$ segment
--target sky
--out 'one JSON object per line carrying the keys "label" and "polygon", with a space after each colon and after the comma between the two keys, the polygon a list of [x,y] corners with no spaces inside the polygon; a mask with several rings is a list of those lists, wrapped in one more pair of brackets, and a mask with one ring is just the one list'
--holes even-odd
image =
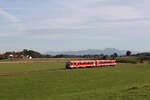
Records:
{"label": "sky", "polygon": [[145,52],[150,51],[150,47],[148,46],[150,42],[150,7],[150,0],[0,0],[0,53],[6,51],[13,51],[25,49],[29,49],[36,50],[41,52],[54,51],[66,51],[73,50],[94,49],[115,48],[123,50],[128,50],[141,51]]}

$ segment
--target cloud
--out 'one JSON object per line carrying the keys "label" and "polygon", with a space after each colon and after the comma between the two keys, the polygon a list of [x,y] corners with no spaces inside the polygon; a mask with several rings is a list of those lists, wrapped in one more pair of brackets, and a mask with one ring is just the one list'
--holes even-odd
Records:
{"label": "cloud", "polygon": [[[74,45],[66,45],[74,40],[74,44],[78,46],[77,48],[81,48],[86,45],[90,46],[89,48],[93,46],[98,47],[95,45],[102,45],[99,47],[103,47],[107,44],[114,46],[119,46],[123,48],[126,44],[128,49],[130,47],[135,47],[129,43],[131,42],[139,47],[138,43],[147,40],[146,44],[150,42],[148,38],[150,36],[149,32],[150,32],[149,28],[150,24],[150,13],[149,15],[150,7],[150,0],[123,0],[125,1],[117,0],[43,0],[41,3],[41,0],[17,0],[13,1],[5,0],[1,0],[4,1],[0,3],[1,8],[0,9],[0,16],[4,16],[0,25],[0,37],[5,37],[0,43],[8,47],[12,44],[17,47],[18,45],[23,46],[22,43],[26,44],[28,48],[28,46],[35,48],[35,47],[40,48],[45,44],[50,43],[54,45],[58,44],[63,47],[57,47],[62,50],[64,46],[66,48],[74,48]],[[137,42],[133,43],[135,39]],[[8,44],[4,43],[7,42]],[[16,41],[18,44],[17,46]],[[30,40],[30,42],[27,41]]]}
{"label": "cloud", "polygon": [[[115,5],[103,6],[99,6],[93,7],[95,6],[89,6],[91,5],[97,2],[98,2],[98,0],[88,0],[87,2],[83,0],[84,1],[72,1],[64,0],[61,2],[60,0],[59,5],[63,6],[64,7],[59,9],[59,8],[55,11],[56,10],[49,12],[52,14],[49,16],[53,16],[57,11],[58,15],[52,18],[50,17],[37,22],[41,23],[41,29],[42,28],[50,28],[48,29],[55,28],[80,28],[89,27],[88,25],[93,23],[94,22],[98,24],[101,24],[107,22],[112,22],[124,20],[132,20],[137,21],[134,19],[142,19],[145,17],[144,12],[135,7],[124,5],[125,6]],[[104,2],[108,0],[106,0],[99,1],[100,2]],[[38,25],[40,28],[40,24],[39,26],[36,22],[36,26]],[[32,26],[34,25],[32,24],[31,24]]]}
{"label": "cloud", "polygon": [[[49,7],[48,9],[43,9],[43,12],[38,12],[43,14],[34,15],[32,19],[25,22],[26,26],[28,26],[28,30],[26,34],[32,34],[30,35],[32,38],[39,39],[51,39],[56,40],[61,39],[65,40],[66,39],[74,39],[81,38],[85,40],[88,39],[106,39],[106,37],[114,38],[115,39],[122,38],[122,36],[130,35],[130,37],[134,37],[135,34],[139,34],[141,33],[147,35],[149,31],[150,30],[144,26],[148,26],[149,26],[150,16],[145,14],[145,10],[141,9],[138,7],[116,2],[118,0],[114,0],[115,4],[107,4],[111,0],[88,0],[78,1],[63,0],[61,1],[56,1],[57,5],[57,6],[53,8]],[[136,2],[132,2],[133,5]],[[105,5],[101,6],[101,3]],[[37,16],[39,19],[36,20]],[[129,1],[125,3],[130,3]],[[94,5],[97,3],[96,7]],[[80,37],[76,37],[79,36],[80,34]]]}
{"label": "cloud", "polygon": [[[143,7],[141,10],[140,7],[135,6],[134,4],[137,3],[136,5],[140,5],[139,0],[137,2],[133,1],[135,2],[124,1],[124,3],[121,2],[117,0],[112,0],[114,1],[108,0],[74,0],[76,1],[70,0],[61,0],[63,1],[56,0],[54,1],[52,0],[51,5],[53,6],[47,6],[46,8],[46,3],[44,8],[39,8],[35,7],[31,8],[30,7],[26,8],[16,8],[18,7],[10,8],[4,8],[7,10],[19,12],[14,15],[13,15],[3,10],[0,10],[0,14],[1,14],[6,17],[18,27],[19,26],[23,28],[26,26],[26,31],[22,32],[21,31],[22,35],[26,35],[26,37],[31,36],[40,39],[40,38],[45,39],[57,39],[55,38],[62,39],[66,39],[71,37],[71,35],[76,34],[80,35],[84,38],[85,34],[88,39],[87,35],[92,38],[91,35],[94,34],[98,36],[102,36],[103,34],[103,37],[112,36],[116,37],[114,36],[121,34],[133,34],[135,27],[141,30],[145,30],[145,28],[148,32],[147,28],[143,27],[140,23],[147,23],[146,25],[150,25],[148,23],[147,21],[150,21],[150,17],[146,12]],[[15,16],[19,16],[21,18],[19,18]],[[122,31],[120,30],[125,30],[126,32]],[[144,35],[145,31],[143,31]],[[136,24],[139,23],[139,25]],[[147,3],[142,3],[145,4]],[[93,37],[96,38],[98,37]]]}
{"label": "cloud", "polygon": [[17,23],[22,21],[13,15],[5,11],[0,9],[0,14],[8,18],[11,22],[14,22]]}
{"label": "cloud", "polygon": [[[20,19],[15,16],[16,15],[11,14],[8,12],[4,10],[0,9],[0,15],[4,16],[5,18],[11,22],[11,23],[8,24],[8,26],[12,25],[11,29],[12,28],[13,28],[17,31],[25,31],[25,27]],[[8,33],[5,33],[5,35],[0,35],[3,36],[4,36],[7,34],[10,35],[9,33],[10,33],[9,31]],[[11,32],[12,35],[14,33],[12,32]],[[18,32],[14,32],[15,34]]]}

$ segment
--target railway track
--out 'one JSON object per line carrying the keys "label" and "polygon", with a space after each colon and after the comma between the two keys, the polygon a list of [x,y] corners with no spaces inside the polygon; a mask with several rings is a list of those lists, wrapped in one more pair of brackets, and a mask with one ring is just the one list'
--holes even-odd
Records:
{"label": "railway track", "polygon": [[67,70],[65,71],[70,70],[78,70],[89,69],[93,69],[102,68],[100,69],[105,68],[115,68],[117,67],[112,67],[108,66],[110,67],[100,67],[86,68],[80,68],[68,69],[64,68],[52,69],[38,70],[25,71],[11,72],[0,72],[0,76],[5,76],[14,75],[27,74],[35,73],[40,72],[48,72],[59,71],[63,71]]}
{"label": "railway track", "polygon": [[61,68],[57,69],[49,69],[41,70],[37,70],[25,71],[11,72],[0,72],[0,76],[3,76],[14,75],[27,74],[29,74],[37,72],[44,72],[57,71],[62,71],[67,69],[64,68]]}

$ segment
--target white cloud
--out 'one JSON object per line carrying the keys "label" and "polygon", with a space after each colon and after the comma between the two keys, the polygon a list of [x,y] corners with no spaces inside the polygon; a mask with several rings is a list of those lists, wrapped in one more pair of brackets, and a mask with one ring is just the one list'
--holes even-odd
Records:
{"label": "white cloud", "polygon": [[[7,29],[9,28],[12,29],[13,27],[13,30],[17,30],[13,32],[11,30],[10,31],[11,32],[2,33],[6,35],[0,35],[3,36],[11,35],[15,34],[19,34],[18,30],[19,31],[25,31],[25,27],[20,19],[15,16],[16,15],[11,14],[8,12],[4,10],[1,10],[0,8],[0,15],[4,16],[6,19],[4,20],[9,20],[11,23],[5,25],[5,26],[3,24],[3,27],[8,27]],[[8,31],[10,30],[5,30],[3,31]]]}
{"label": "white cloud", "polygon": [[[149,20],[149,16],[145,14],[145,10],[139,8],[135,6],[127,5],[129,1],[124,5],[120,4],[121,3],[111,4],[107,5],[108,2],[113,2],[109,0],[63,0],[61,1],[58,0],[54,1],[57,6],[51,6],[44,8],[38,8],[34,9],[34,6],[32,10],[27,8],[26,9],[22,8],[13,8],[11,9],[19,11],[17,10],[19,9],[22,13],[25,9],[26,10],[22,16],[17,15],[15,16],[11,14],[5,11],[1,11],[1,13],[14,23],[15,23],[16,27],[19,26],[23,26],[23,23],[26,27],[27,32],[21,32],[28,37],[31,33],[33,38],[34,37],[40,39],[40,38],[47,39],[56,39],[56,37],[59,39],[64,39],[68,37],[71,37],[71,34],[80,34],[82,38],[83,37],[88,34],[88,36],[94,34],[98,36],[102,36],[103,34],[103,37],[112,36],[121,34],[125,34],[133,32],[135,22],[140,20],[144,22],[142,23],[147,23],[146,20]],[[143,26],[141,29],[141,25],[135,27],[142,30],[146,29]],[[18,16],[22,18],[23,20],[18,19],[16,16]],[[56,32],[52,30],[54,30],[54,29],[59,31]],[[114,2],[119,2],[116,0],[114,0]],[[128,28],[128,27],[132,27],[133,29]],[[123,30],[127,31],[125,32],[121,31]],[[96,37],[90,37],[93,38],[98,38]],[[11,8],[6,8],[8,10]],[[131,21],[135,21],[133,22],[131,24]],[[19,25],[16,24],[19,23]],[[136,2],[131,2],[134,3]]]}
{"label": "white cloud", "polygon": [[0,9],[0,14],[8,18],[11,22],[16,22],[14,23],[18,22],[20,22],[22,21],[13,15],[5,11]]}
{"label": "white cloud", "polygon": [[[32,0],[28,1],[20,0],[22,1],[17,0],[13,1],[4,0],[0,5],[1,6],[0,11],[0,16],[4,16],[3,22],[0,23],[0,37],[6,37],[8,41],[2,40],[8,43],[8,44],[0,42],[5,44],[9,47],[11,42],[12,45],[15,39],[20,46],[25,46],[19,42],[24,42],[28,47],[33,41],[33,44],[29,47],[34,47],[41,48],[45,42],[45,44],[50,43],[55,46],[57,42],[61,47],[57,47],[62,50],[64,45],[66,46],[65,48],[74,48],[74,45],[67,45],[66,41],[81,41],[77,43],[78,48],[84,47],[84,45],[92,46],[101,44],[106,46],[104,43],[115,46],[122,46],[123,48],[126,43],[127,47],[132,47],[129,42],[134,40],[140,43],[141,41],[148,40],[147,44],[149,41],[148,37],[150,36],[149,32],[150,32],[149,28],[150,24],[150,13],[149,15],[150,7],[149,8],[150,0],[123,0],[125,1],[117,0],[43,0],[42,2],[39,0]],[[59,42],[59,40],[64,42],[64,44]],[[32,40],[30,42],[26,43],[28,40]],[[18,46],[15,41],[14,45]],[[16,38],[12,36],[16,34]],[[83,45],[79,44],[83,41]],[[137,42],[132,44],[136,44],[139,46]],[[91,45],[87,44],[91,42]],[[12,42],[10,40],[13,38]],[[20,40],[17,38],[20,37]],[[117,43],[115,42],[112,41],[117,41]]]}
{"label": "white cloud", "polygon": [[[87,23],[89,22],[93,23],[94,22],[91,22],[95,20],[96,23],[102,25],[100,24],[105,24],[105,21],[109,21],[128,20],[141,19],[145,17],[144,14],[144,12],[139,9],[135,7],[127,6],[123,5],[125,6],[112,6],[114,5],[108,6],[90,7],[89,5],[93,4],[99,1],[104,2],[106,1],[104,0],[92,0],[84,1],[86,0],[81,1],[77,0],[78,1],[74,1],[62,0],[64,1],[60,2],[59,1],[60,5],[63,5],[63,8],[61,8],[55,11],[49,13],[51,15],[46,17],[48,18],[40,20],[33,23],[32,24],[32,20],[28,25],[34,26],[35,24],[35,28],[47,28],[51,29],[56,28],[60,29],[61,28],[82,28],[86,27],[86,28],[90,27],[87,25],[91,23]],[[56,16],[52,18],[49,16],[51,16],[56,13],[61,13]]]}
{"label": "white cloud", "polygon": [[[33,34],[31,38],[40,39],[66,39],[70,38],[75,39],[79,35],[81,36],[78,38],[87,39],[106,39],[106,37],[117,39],[127,35],[129,33],[130,37],[134,37],[134,34],[140,34],[140,32],[147,35],[149,31],[149,29],[142,26],[143,23],[147,23],[146,26],[149,25],[146,21],[150,19],[146,16],[145,17],[145,12],[137,7],[126,5],[120,6],[122,5],[115,5],[97,6],[95,7],[90,5],[94,4],[100,0],[89,0],[86,2],[85,0],[81,1],[77,0],[78,1],[72,1],[64,0],[59,2],[60,5],[63,5],[63,8],[59,8],[55,11],[49,12],[51,14],[44,19],[33,21],[26,23],[29,29],[28,34]],[[50,17],[57,12],[59,14],[58,15],[54,17]],[[108,0],[103,0],[99,2],[104,2]],[[140,20],[144,22],[140,24],[142,22],[137,22]],[[140,31],[135,31],[137,29]],[[54,31],[54,29],[56,30],[58,31]]]}
{"label": "white cloud", "polygon": [[92,14],[93,12],[92,16],[93,15],[103,18],[101,19],[111,20],[128,19],[139,18],[143,17],[143,13],[137,9],[133,8],[134,7],[122,6],[112,6],[108,7],[104,7],[94,8]]}

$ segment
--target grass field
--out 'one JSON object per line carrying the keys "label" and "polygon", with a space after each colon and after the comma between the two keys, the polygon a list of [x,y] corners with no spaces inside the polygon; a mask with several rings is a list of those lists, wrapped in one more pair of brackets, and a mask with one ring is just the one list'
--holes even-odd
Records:
{"label": "grass field", "polygon": [[49,69],[53,69],[64,68],[65,64],[64,62],[33,62],[29,63],[4,63],[0,64],[0,72],[12,72],[25,71],[40,70]]}
{"label": "grass field", "polygon": [[137,61],[138,59],[138,57],[117,57],[116,61],[117,60],[121,60],[132,61]]}
{"label": "grass field", "polygon": [[[73,70],[60,70],[44,72],[36,72],[28,74],[18,74],[12,75],[0,76],[0,100],[150,100],[150,64],[118,64],[116,67],[112,68],[101,68]],[[65,63],[63,62],[35,62],[31,63],[14,63],[0,64],[0,72],[7,72],[28,71],[34,70],[53,69],[57,69],[64,68]]]}

